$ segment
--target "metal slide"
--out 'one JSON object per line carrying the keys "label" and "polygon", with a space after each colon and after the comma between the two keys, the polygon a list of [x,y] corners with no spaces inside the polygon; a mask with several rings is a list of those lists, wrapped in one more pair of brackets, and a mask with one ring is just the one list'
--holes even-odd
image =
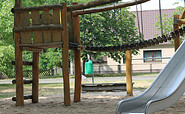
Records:
{"label": "metal slide", "polygon": [[165,67],[159,74],[158,76],[148,89],[140,95],[139,96],[124,100],[120,101],[117,105],[117,109],[116,110],[117,114],[141,113],[145,114],[149,114],[156,111],[161,110],[170,106],[176,103],[181,97],[185,91],[185,40],[181,45],[177,51]]}

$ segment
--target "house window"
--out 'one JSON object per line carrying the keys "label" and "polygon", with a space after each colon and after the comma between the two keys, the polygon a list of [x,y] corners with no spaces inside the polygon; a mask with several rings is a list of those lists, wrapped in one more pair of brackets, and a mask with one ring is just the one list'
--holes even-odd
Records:
{"label": "house window", "polygon": [[161,50],[154,50],[150,51],[144,51],[144,62],[160,62],[163,60],[159,58],[163,57],[161,55]]}

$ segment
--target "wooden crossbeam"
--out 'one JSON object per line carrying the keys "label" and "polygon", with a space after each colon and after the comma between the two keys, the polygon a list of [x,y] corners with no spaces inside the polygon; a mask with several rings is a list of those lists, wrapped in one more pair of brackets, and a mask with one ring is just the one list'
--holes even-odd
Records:
{"label": "wooden crossbeam", "polygon": [[95,0],[97,1],[93,1],[81,4],[77,4],[72,6],[68,6],[67,9],[68,11],[72,11],[85,9],[93,7],[95,7],[107,4],[119,1],[122,1],[120,0]]}
{"label": "wooden crossbeam", "polygon": [[74,15],[79,15],[88,14],[100,12],[107,11],[111,10],[116,9],[127,7],[132,6],[138,4],[144,3],[148,1],[151,1],[149,0],[135,0],[137,1],[132,1],[120,3],[113,5],[106,6],[102,7],[89,9],[83,10],[74,11],[73,14]]}
{"label": "wooden crossbeam", "polygon": [[[33,62],[29,61],[22,61],[23,66],[24,65],[31,66],[33,65]],[[12,65],[15,65],[15,61],[12,61]]]}
{"label": "wooden crossbeam", "polygon": [[36,25],[21,27],[15,27],[14,31],[15,29],[15,32],[19,32],[32,31],[37,31],[52,30],[63,30],[63,24],[59,25],[55,24],[51,24],[47,25]]}
{"label": "wooden crossbeam", "polygon": [[185,17],[185,9],[184,9],[182,14],[180,15],[180,19],[184,19]]}
{"label": "wooden crossbeam", "polygon": [[[32,82],[32,80],[23,80],[23,83],[26,84],[31,84]],[[12,79],[12,84],[16,84],[16,79],[14,79],[13,81]]]}
{"label": "wooden crossbeam", "polygon": [[49,10],[56,8],[58,8],[62,9],[63,7],[63,5],[61,4],[55,4],[53,5],[48,5],[40,6],[26,7],[13,8],[12,11],[13,13],[17,12],[21,13],[19,12],[25,12],[34,11],[38,11],[46,9]]}
{"label": "wooden crossbeam", "polygon": [[[24,96],[24,100],[32,99],[32,95],[26,95],[28,96]],[[14,97],[13,96],[12,101],[17,101],[17,99],[18,98]]]}

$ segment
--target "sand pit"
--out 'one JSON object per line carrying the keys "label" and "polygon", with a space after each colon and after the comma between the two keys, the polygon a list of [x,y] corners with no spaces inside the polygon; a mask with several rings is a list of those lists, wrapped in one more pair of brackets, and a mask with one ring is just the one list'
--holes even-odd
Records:
{"label": "sand pit", "polygon": [[[72,106],[64,106],[63,103],[63,95],[61,95],[43,96],[39,98],[39,103],[33,104],[32,105],[31,100],[29,100],[25,101],[25,106],[21,107],[16,107],[14,102],[11,101],[11,98],[4,99],[0,99],[0,114],[48,114],[52,114],[50,113],[57,114],[115,114],[116,107],[117,103],[121,100],[129,97],[126,97],[126,92],[89,92],[87,93],[82,93],[82,101],[78,103],[76,103],[72,102]],[[153,114],[185,114],[185,96],[183,96],[180,100],[179,102],[178,102],[174,105],[161,111],[156,112]],[[139,95],[142,91],[135,91],[134,93],[135,95]],[[73,102],[73,95],[71,95],[71,98]]]}

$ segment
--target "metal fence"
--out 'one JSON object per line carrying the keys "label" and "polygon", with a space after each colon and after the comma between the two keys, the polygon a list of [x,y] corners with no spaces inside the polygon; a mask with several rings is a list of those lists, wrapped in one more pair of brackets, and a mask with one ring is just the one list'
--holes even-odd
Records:
{"label": "metal fence", "polygon": [[[54,69],[40,69],[39,72],[39,76],[42,76],[40,77],[45,76],[53,76],[54,74]],[[24,70],[23,73],[23,77],[32,77],[32,70]],[[17,73],[13,72],[14,73],[10,76],[6,76],[5,74],[0,74],[0,79],[3,77],[15,78],[15,74]]]}
{"label": "metal fence", "polygon": [[[166,63],[146,63],[142,64],[132,64],[132,69],[133,73],[157,73],[159,72],[165,67]],[[126,66],[125,64],[117,65],[107,65],[104,64],[100,65],[93,65],[94,74],[103,74],[118,73],[126,73]],[[73,74],[74,74],[74,68],[70,68],[70,73]]]}

